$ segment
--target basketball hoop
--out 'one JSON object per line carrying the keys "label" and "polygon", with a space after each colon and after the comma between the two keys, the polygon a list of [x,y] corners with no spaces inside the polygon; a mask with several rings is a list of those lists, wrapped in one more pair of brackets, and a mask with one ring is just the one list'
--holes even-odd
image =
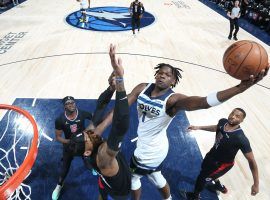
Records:
{"label": "basketball hoop", "polygon": [[8,179],[0,188],[0,200],[4,200],[9,198],[20,184],[21,184],[30,171],[36,159],[36,158],[38,151],[38,132],[37,125],[33,117],[26,111],[20,108],[15,106],[9,105],[0,104],[0,109],[2,109],[11,110],[23,115],[25,117],[31,122],[33,129],[34,134],[31,143],[30,149],[28,153],[23,162],[12,176],[8,178]]}

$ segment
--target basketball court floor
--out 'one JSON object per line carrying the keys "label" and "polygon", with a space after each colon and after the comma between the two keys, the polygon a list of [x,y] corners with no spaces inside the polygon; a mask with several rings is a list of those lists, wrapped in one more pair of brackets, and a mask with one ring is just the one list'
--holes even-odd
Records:
{"label": "basketball court floor", "polygon": [[[107,86],[107,80],[112,70],[108,53],[110,43],[116,44],[118,56],[122,58],[125,71],[125,82],[128,93],[139,83],[154,81],[154,67],[159,63],[168,63],[183,70],[183,78],[173,91],[188,95],[205,96],[211,92],[225,89],[236,85],[240,82],[226,74],[222,65],[222,56],[227,47],[234,42],[227,39],[229,28],[229,21],[199,1],[193,0],[175,0],[171,1],[149,0],[143,2],[146,10],[140,32],[133,36],[130,27],[130,20],[127,14],[130,1],[97,0],[91,2],[91,7],[88,11],[88,22],[80,23],[79,3],[75,1],[28,0],[20,5],[0,15],[0,103],[18,106],[28,111],[35,118],[39,132],[38,155],[35,163],[27,178],[19,188],[13,199],[51,199],[52,192],[57,183],[61,161],[62,145],[54,140],[54,120],[64,110],[60,100],[69,94],[77,99],[77,106],[82,109],[93,111],[97,97]],[[247,113],[247,117],[241,126],[249,139],[259,168],[260,182],[260,193],[254,197],[249,194],[253,181],[248,163],[240,151],[237,156],[234,168],[220,180],[229,189],[228,194],[218,196],[204,189],[201,198],[210,200],[215,199],[245,200],[249,199],[270,200],[270,160],[269,156],[270,126],[270,81],[268,76],[256,85],[222,105],[205,110],[189,112],[180,112],[175,118],[168,129],[170,145],[169,154],[161,167],[164,175],[170,185],[173,199],[180,199],[179,190],[192,190],[203,157],[214,143],[214,133],[199,131],[187,133],[188,124],[199,125],[212,125],[217,123],[220,118],[227,117],[233,108],[241,106]],[[31,125],[21,115],[1,109],[0,127],[0,179],[2,184],[4,178],[10,176],[23,160],[28,151],[32,135]],[[75,200],[98,199],[97,177],[85,169],[80,157],[74,159],[60,199]],[[123,151],[128,161],[136,145],[131,140],[136,137],[137,116],[134,105],[131,109],[131,125],[124,142]],[[143,179],[142,200],[161,199],[158,192],[147,179]],[[241,28],[237,37],[241,40],[252,40],[262,44],[270,55],[269,46]]]}

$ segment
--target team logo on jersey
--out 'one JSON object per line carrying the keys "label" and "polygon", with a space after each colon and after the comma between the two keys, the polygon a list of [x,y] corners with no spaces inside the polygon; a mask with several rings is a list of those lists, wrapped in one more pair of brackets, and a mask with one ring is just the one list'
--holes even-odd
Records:
{"label": "team logo on jersey", "polygon": [[77,132],[78,128],[77,129],[77,124],[72,124],[74,125],[70,125],[70,129],[72,133],[73,133]]}
{"label": "team logo on jersey", "polygon": [[151,118],[154,116],[158,116],[160,113],[160,111],[157,107],[141,103],[138,104],[139,108],[143,114],[147,114],[148,113]]}
{"label": "team logo on jersey", "polygon": [[[81,11],[77,11],[70,14],[66,17],[66,19],[67,23],[74,27],[88,30],[99,31],[125,31],[130,30],[132,29],[131,24],[131,17],[129,12],[129,8],[125,7],[98,7],[94,8],[91,8],[86,10],[86,18],[84,21]],[[141,20],[141,28],[148,26],[151,24],[155,21],[155,17],[151,14],[145,11]]]}

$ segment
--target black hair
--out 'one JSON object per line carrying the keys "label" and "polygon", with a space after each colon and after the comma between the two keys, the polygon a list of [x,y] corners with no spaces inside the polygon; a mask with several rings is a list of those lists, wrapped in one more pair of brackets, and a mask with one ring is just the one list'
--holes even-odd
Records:
{"label": "black hair", "polygon": [[243,113],[243,118],[247,117],[246,116],[246,112],[241,108],[236,108],[234,109],[238,110]]}
{"label": "black hair", "polygon": [[67,96],[62,99],[62,103],[64,104],[68,101],[70,100],[75,101],[75,98],[71,96]]}
{"label": "black hair", "polygon": [[173,75],[176,81],[174,82],[176,83],[171,86],[172,88],[176,86],[179,82],[182,77],[181,73],[179,73],[184,71],[182,69],[171,66],[170,64],[161,63],[157,65],[154,69],[158,69],[157,70],[154,75],[155,76],[156,76],[160,69],[165,66],[171,68],[172,72]]}

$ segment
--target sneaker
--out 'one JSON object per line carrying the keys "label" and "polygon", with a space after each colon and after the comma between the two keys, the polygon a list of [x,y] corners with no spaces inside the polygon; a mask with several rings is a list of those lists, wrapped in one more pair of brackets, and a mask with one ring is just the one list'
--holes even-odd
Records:
{"label": "sneaker", "polygon": [[232,36],[230,35],[229,34],[228,39],[231,40]]}
{"label": "sneaker", "polygon": [[52,200],[57,200],[59,198],[60,194],[61,191],[63,186],[57,184],[57,185],[52,194]]}
{"label": "sneaker", "polygon": [[238,39],[235,35],[233,38],[236,42]]}
{"label": "sneaker", "polygon": [[228,192],[227,188],[222,184],[220,182],[218,183],[214,183],[210,182],[212,183],[208,183],[206,186],[207,189],[212,192],[220,192],[224,194]]}
{"label": "sneaker", "polygon": [[222,184],[220,183],[215,184],[216,186],[216,190],[222,192],[220,193],[226,194],[228,191],[226,187]]}

